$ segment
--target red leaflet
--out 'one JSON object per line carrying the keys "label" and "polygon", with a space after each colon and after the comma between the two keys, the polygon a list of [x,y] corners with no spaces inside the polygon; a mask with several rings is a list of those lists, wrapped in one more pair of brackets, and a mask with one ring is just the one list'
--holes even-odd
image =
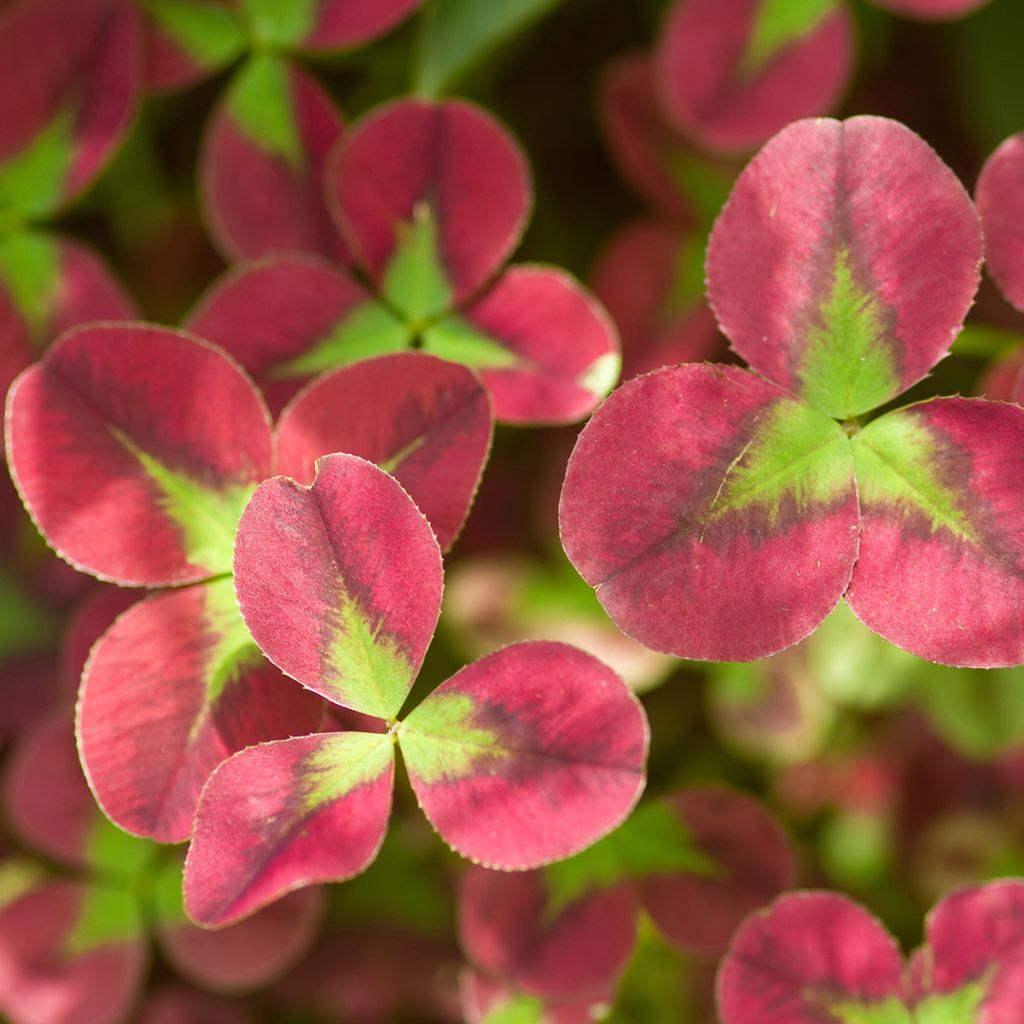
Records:
{"label": "red leaflet", "polygon": [[436,626],[441,601],[442,573],[440,550],[429,524],[394,478],[360,457],[338,454],[321,459],[311,488],[280,476],[259,487],[239,524],[234,563],[235,583],[245,623],[267,657],[296,680],[335,703],[382,718],[393,719],[405,701]]}
{"label": "red leaflet", "polygon": [[767,144],[742,173],[712,233],[707,256],[708,296],[724,332],[751,367],[835,417],[843,420],[875,408],[920,380],[946,353],[960,329],[978,286],[982,244],[977,214],[959,181],[925,142],[899,123],[878,117],[856,117],[846,121],[814,120],[790,125]]}
{"label": "red leaflet", "polygon": [[185,871],[185,906],[190,917],[206,925],[226,924],[246,916],[294,889],[317,882],[345,880],[363,871],[377,854],[390,816],[393,776],[393,737],[352,732],[321,734],[257,745],[235,755],[215,770],[204,791]]}
{"label": "red leaflet", "polygon": [[329,176],[328,190],[342,231],[358,259],[387,298],[412,317],[429,317],[467,299],[493,276],[514,249],[524,229],[530,205],[530,182],[526,161],[516,141],[487,113],[461,100],[435,104],[405,98],[374,111],[346,133]]}
{"label": "red leaflet", "polygon": [[47,540],[67,561],[101,578],[126,584],[154,586],[198,580],[230,569],[235,524],[256,483],[268,474],[272,452],[267,411],[248,378],[223,353],[181,332],[143,325],[84,327],[69,334],[17,380],[8,395],[7,425],[8,460],[23,499]]}
{"label": "red leaflet", "polygon": [[680,131],[701,145],[716,151],[741,152],[755,148],[790,121],[831,111],[843,93],[852,66],[853,24],[844,4],[827,1],[803,5],[802,20],[772,19],[760,0],[678,0],[666,18],[655,56],[657,80],[667,112]]}
{"label": "red leaflet", "polygon": [[130,895],[69,881],[44,882],[0,910],[0,1010],[16,1021],[44,1021],[48,1024],[115,1024],[127,1018],[146,968],[148,953],[142,933],[142,921]]}
{"label": "red leaflet", "polygon": [[81,0],[71,5],[62,0],[26,0],[0,20],[0,206],[29,219],[49,215],[79,195],[97,176],[128,129],[139,95],[141,36],[135,6],[125,0]]}
{"label": "red leaflet", "polygon": [[987,160],[979,177],[976,190],[977,203],[985,233],[987,269],[1008,301],[1019,310],[1024,309],[1024,135],[1016,135],[1006,140]]}
{"label": "red leaflet", "polygon": [[628,960],[635,941],[635,900],[627,885],[582,894],[567,905],[551,910],[550,895],[541,872],[499,872],[473,866],[464,873],[459,889],[459,936],[466,956],[484,972],[544,999],[573,998],[601,995],[613,988]]}
{"label": "red leaflet", "polygon": [[1024,662],[1024,429],[1024,409],[1014,404],[948,397],[913,405],[874,420],[852,440],[863,524],[860,553],[847,599],[865,624],[899,646],[930,660],[962,666],[989,667],[1018,665]]}
{"label": "red leaflet", "polygon": [[611,389],[619,378],[620,362],[617,333],[606,312],[569,274],[553,268],[523,265],[510,268],[480,299],[425,329],[422,342],[426,351],[477,368],[492,395],[496,418],[504,422],[523,424],[576,422],[586,416]]}
{"label": "red leaflet", "polygon": [[627,383],[605,402],[581,433],[568,466],[560,504],[561,537],[568,556],[621,629],[650,647],[687,657],[714,660],[748,660],[769,655],[807,636],[832,609],[848,586],[857,552],[858,510],[849,446],[839,425],[745,369],[704,365],[665,368]]}
{"label": "red leaflet", "polygon": [[228,260],[258,257],[269,253],[290,251],[311,252],[345,262],[346,252],[327,215],[323,194],[325,157],[342,132],[343,120],[329,97],[309,74],[275,57],[265,54],[252,57],[235,76],[211,118],[200,159],[201,196],[212,237]]}
{"label": "red leaflet", "polygon": [[795,867],[791,844],[776,821],[757,801],[728,788],[708,786],[681,791],[668,797],[666,801],[680,819],[695,849],[715,866],[708,873],[677,871],[649,875],[640,882],[642,904],[663,933],[677,946],[695,956],[713,958],[721,955],[742,918],[794,883]]}
{"label": "red leaflet", "polygon": [[75,698],[88,657],[93,646],[121,614],[142,597],[144,593],[137,590],[96,584],[75,606],[64,629],[60,654],[60,681],[63,692],[71,699]]}
{"label": "red leaflet", "polygon": [[317,5],[316,13],[307,32],[295,45],[306,51],[316,51],[346,49],[364,44],[396,26],[422,4],[423,0],[325,0]]}
{"label": "red leaflet", "polygon": [[425,699],[397,728],[403,755],[419,804],[444,840],[464,856],[487,866],[519,870],[561,859],[583,849],[622,822],[642,792],[648,737],[647,723],[637,700],[608,667],[574,647],[550,642],[527,642],[508,647],[462,669]]}
{"label": "red leaflet", "polygon": [[986,1024],[1010,1024],[1019,1018],[1024,946],[1024,883],[1009,880],[961,890],[943,899],[927,918],[925,946],[912,957],[906,984],[899,949],[879,921],[843,896],[818,891],[784,895],[765,911],[750,918],[737,935],[718,975],[718,998],[722,1024],[813,1024],[826,1019],[882,1024],[912,1020],[931,1021],[977,1021]]}
{"label": "red leaflet", "polygon": [[230,580],[224,580],[155,596],[126,612],[95,646],[82,682],[78,713],[79,749],[91,786],[101,807],[122,829],[163,842],[181,842],[189,837],[200,790],[214,768],[230,755],[251,744],[314,731],[322,719],[322,703],[267,662],[252,641],[239,614]]}
{"label": "red leaflet", "polygon": [[277,430],[278,468],[301,483],[313,483],[317,459],[328,452],[345,452],[372,461],[393,475],[415,501],[432,526],[443,549],[450,547],[464,522],[476,492],[490,448],[493,428],[489,397],[476,376],[466,368],[415,351],[366,360],[321,377],[292,402],[282,414]]}
{"label": "red leaflet", "polygon": [[626,225],[609,240],[600,255],[592,279],[593,289],[618,326],[622,343],[622,378],[626,380],[666,365],[709,360],[725,352],[714,318],[703,298],[703,253],[699,239],[654,220],[636,220]]}
{"label": "red leaflet", "polygon": [[[184,326],[225,349],[257,380],[275,416],[313,374],[409,345],[408,330],[347,273],[313,257],[291,256],[269,258],[236,267],[219,279],[184,320]],[[324,448],[315,454],[320,455],[346,448]]]}

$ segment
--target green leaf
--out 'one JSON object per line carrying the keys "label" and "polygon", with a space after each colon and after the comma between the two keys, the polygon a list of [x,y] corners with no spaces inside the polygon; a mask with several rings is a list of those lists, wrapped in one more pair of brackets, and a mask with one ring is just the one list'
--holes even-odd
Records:
{"label": "green leaf", "polygon": [[228,99],[229,108],[241,131],[254,143],[267,152],[283,157],[295,169],[302,169],[304,153],[292,100],[291,82],[287,65],[272,56],[260,55],[251,58],[236,74],[229,88]]}
{"label": "green leaf", "polygon": [[813,33],[827,16],[835,9],[835,0],[762,0],[742,62],[744,73],[749,76],[756,75],[785,47]]}
{"label": "green leaf", "polygon": [[32,339],[38,342],[42,340],[53,311],[54,297],[59,283],[60,267],[60,254],[56,239],[48,235],[24,232],[14,234],[0,241],[0,280],[9,292],[14,303],[27,325]]}
{"label": "green leaf", "polygon": [[15,220],[19,217],[34,218],[50,213],[59,203],[63,193],[65,179],[74,156],[74,143],[72,137],[73,116],[69,110],[63,109],[35,137],[30,143],[5,162],[0,163],[0,221],[6,216]]}
{"label": "green leaf", "polygon": [[414,91],[420,95],[433,98],[452,88],[462,76],[504,41],[556,7],[562,0],[501,0],[500,4],[492,0],[431,0],[422,17],[418,56],[414,72]]}

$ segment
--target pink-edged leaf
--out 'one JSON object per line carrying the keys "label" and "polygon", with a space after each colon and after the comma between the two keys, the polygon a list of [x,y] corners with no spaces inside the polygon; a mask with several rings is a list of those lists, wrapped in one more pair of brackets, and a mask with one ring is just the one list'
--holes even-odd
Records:
{"label": "pink-edged leaf", "polygon": [[119,1024],[127,1018],[141,986],[149,955],[134,895],[68,881],[52,881],[41,884],[0,910],[0,1009],[15,1021],[37,1024]]}
{"label": "pink-edged leaf", "polygon": [[898,14],[923,20],[941,20],[961,18],[985,6],[991,0],[872,0],[877,5]]}
{"label": "pink-edged leaf", "polygon": [[988,158],[980,174],[976,189],[977,206],[985,234],[987,270],[1006,299],[1018,310],[1024,310],[1024,133],[1009,138]]}
{"label": "pink-edged leaf", "polygon": [[493,429],[490,401],[478,378],[466,368],[419,352],[408,352],[367,360],[321,377],[290,404],[280,418],[277,430],[278,470],[306,485],[314,480],[317,459],[331,452],[344,452],[372,461],[392,474],[407,491],[432,526],[443,550],[450,547],[462,526],[476,492],[491,445]]}
{"label": "pink-edged leaf", "polygon": [[853,63],[853,23],[846,6],[833,0],[815,0],[797,5],[761,0],[678,0],[667,15],[655,53],[657,83],[668,117],[685,136],[714,151],[741,152],[754,148],[791,121],[828,112],[837,104],[846,86]]}
{"label": "pink-edged leaf", "polygon": [[163,842],[181,842],[189,837],[200,792],[211,772],[230,755],[252,744],[316,731],[322,719],[322,702],[264,659],[241,619],[230,580],[223,580],[154,596],[123,613],[94,648],[82,681],[77,724],[81,758],[97,800],[108,816],[124,830]]}
{"label": "pink-edged leaf", "polygon": [[583,850],[623,821],[643,791],[649,729],[641,706],[618,676],[594,657],[566,644],[538,641],[513,645],[464,667],[425,699],[397,728],[401,748],[419,804],[444,841],[462,855],[490,867],[520,870],[540,866]]}
{"label": "pink-edged leaf", "polygon": [[272,0],[241,0],[253,37],[268,45],[311,52],[341,50],[363,45],[396,26],[420,6],[423,0],[290,0],[286,5]]}
{"label": "pink-edged leaf", "polygon": [[206,989],[227,993],[242,992],[263,987],[295,965],[313,944],[324,915],[326,892],[318,887],[299,889],[237,924],[215,930],[202,929],[190,923],[185,914],[182,897],[182,873],[179,863],[172,863],[159,881],[157,934],[162,951],[180,974]]}
{"label": "pink-edged leaf", "polygon": [[903,966],[900,951],[881,923],[865,910],[841,895],[825,892],[800,892],[781,896],[769,908],[749,918],[736,935],[720,969],[717,983],[718,1005],[722,1024],[828,1024],[835,1020],[871,1024],[907,1024],[908,1018],[903,1007]]}
{"label": "pink-edged leaf", "polygon": [[391,807],[394,762],[391,736],[350,732],[321,734],[257,745],[234,755],[214,772],[204,789],[184,872],[185,911],[199,925],[218,926],[233,923],[297,888],[320,882],[345,880],[362,872],[374,859],[384,838]]}
{"label": "pink-edged leaf", "polygon": [[264,654],[290,676],[335,703],[382,718],[393,718],[404,702],[434,632],[440,608],[442,581],[441,555],[431,527],[399,484],[382,469],[354,455],[334,454],[318,460],[316,480],[308,488],[282,476],[262,484],[253,497],[239,525],[234,568],[236,589],[245,621]]}
{"label": "pink-edged leaf", "polygon": [[128,129],[140,94],[141,60],[141,30],[134,4],[121,0],[26,0],[0,15],[0,208],[31,219],[50,214],[79,195],[99,174]]}
{"label": "pink-edged leaf", "polygon": [[17,379],[8,396],[6,427],[9,465],[22,497],[40,531],[66,561],[101,578],[125,584],[155,586],[200,580],[230,569],[235,524],[256,483],[269,475],[272,437],[266,408],[249,379],[222,352],[185,333],[143,324],[85,326],[69,333]]}
{"label": "pink-edged leaf", "polygon": [[639,52],[616,58],[602,73],[598,88],[598,114],[611,157],[622,177],[645,199],[674,222],[686,221],[691,213],[680,182],[674,175],[674,164],[685,145],[667,120],[660,105],[650,58],[646,53]]}
{"label": "pink-edged leaf", "polygon": [[508,269],[480,299],[431,325],[423,333],[423,346],[428,352],[476,368],[491,393],[497,420],[521,424],[576,422],[588,415],[619,379],[620,361],[617,331],[600,303],[570,275],[554,268],[522,265]]}
{"label": "pink-edged leaf", "polygon": [[469,298],[495,274],[516,246],[526,223],[532,198],[527,162],[517,142],[491,115],[464,101],[449,101],[437,104],[404,98],[371,113],[345,134],[329,176],[328,190],[342,231],[357,258],[389,300],[415,320],[432,317]]}
{"label": "pink-edged leaf", "polygon": [[847,599],[865,625],[900,647],[929,660],[966,667],[1014,666],[1024,662],[1024,439],[1024,407],[978,399],[948,398],[911,405],[873,421],[852,440],[863,521],[860,552]]}
{"label": "pink-edged leaf", "polygon": [[[292,256],[265,259],[235,267],[215,283],[193,311],[185,319],[184,326],[225,349],[258,381],[275,416],[313,374],[376,355],[406,348],[411,340],[408,329],[347,273],[313,257]],[[330,448],[316,453],[321,454],[343,449]]]}
{"label": "pink-edged leaf", "polygon": [[678,947],[693,955],[712,958],[723,954],[736,927],[747,914],[769,902],[794,881],[795,869],[793,850],[777,821],[756,800],[722,786],[694,787],[668,797],[666,803],[682,823],[695,849],[709,860],[714,869],[704,872],[679,870],[649,875],[639,884],[643,904],[663,934]]}
{"label": "pink-edged leaf", "polygon": [[146,51],[146,78],[148,88],[153,91],[166,91],[185,87],[197,82],[240,56],[247,46],[243,26],[231,0],[142,0]]}
{"label": "pink-edged leaf", "polygon": [[342,132],[343,121],[330,98],[309,74],[273,55],[254,55],[236,74],[211,118],[200,159],[200,182],[203,207],[214,242],[230,261],[286,251],[310,252],[346,262],[346,251],[328,216],[323,195],[325,158]]}
{"label": "pink-edged leaf", "polygon": [[1024,982],[1024,881],[1007,880],[959,890],[943,898],[928,915],[925,933],[925,945],[912,959],[909,971],[919,1012],[924,1020],[924,1007],[932,1004],[953,1005],[974,1016],[960,1018],[986,1024],[1012,1024],[1020,1013],[1020,996]]}
{"label": "pink-edged leaf", "polygon": [[73,699],[77,692],[91,649],[117,618],[143,596],[142,591],[105,585],[96,585],[75,606],[65,628],[60,655],[60,673],[62,690]]}
{"label": "pink-edged leaf", "polygon": [[136,315],[133,303],[107,266],[91,248],[66,237],[25,232],[0,240],[0,391],[5,393],[17,374],[32,362],[53,339],[68,329],[88,321],[130,319]]}
{"label": "pink-edged leaf", "polygon": [[681,234],[677,229],[653,220],[636,220],[617,232],[603,249],[592,277],[593,289],[619,328],[622,346],[622,376],[624,380],[666,365],[711,360],[725,350],[713,315],[703,300],[703,245],[697,238]]}
{"label": "pink-edged leaf", "polygon": [[983,240],[976,211],[958,179],[923,140],[900,123],[866,115],[841,121],[818,119],[791,124],[768,143],[741,174],[710,238],[707,260],[708,296],[725,334],[750,366],[838,419],[853,417],[879,406],[923,378],[946,353],[958,333],[978,287]]}
{"label": "pink-edged leaf", "polygon": [[626,383],[605,403],[582,431],[569,462],[560,504],[561,539],[567,554],[621,630],[650,647],[684,657],[711,660],[752,660],[773,654],[807,636],[835,606],[850,581],[858,545],[858,508],[849,443],[839,425],[770,383],[740,368],[704,364],[665,368]]}
{"label": "pink-edged leaf", "polygon": [[551,894],[541,872],[499,872],[471,866],[460,880],[458,905],[460,942],[469,959],[485,972],[544,999],[600,995],[612,989],[630,957],[635,940],[636,901],[629,887],[621,884],[609,889],[584,893],[566,906],[551,908]]}

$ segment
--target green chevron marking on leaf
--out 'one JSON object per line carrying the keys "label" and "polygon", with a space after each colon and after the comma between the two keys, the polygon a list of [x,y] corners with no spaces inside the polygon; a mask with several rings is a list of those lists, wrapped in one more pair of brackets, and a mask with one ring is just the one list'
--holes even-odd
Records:
{"label": "green chevron marking on leaf", "polygon": [[916,512],[924,516],[932,533],[944,528],[958,538],[980,545],[982,540],[970,518],[961,506],[962,496],[942,480],[935,467],[942,443],[917,416],[907,410],[899,410],[873,421],[851,440],[857,475],[858,488],[863,506],[888,505]]}
{"label": "green chevron marking on leaf", "polygon": [[158,492],[157,501],[165,513],[181,529],[185,551],[190,563],[207,569],[212,575],[231,572],[235,534],[243,511],[256,487],[255,483],[242,486],[228,486],[221,490],[211,488],[169,469],[153,456],[143,450],[117,428],[109,427],[113,436],[138,460]]}
{"label": "green chevron marking on leaf", "polygon": [[621,356],[618,351],[605,353],[597,358],[577,379],[579,385],[594,395],[602,398],[610,393],[618,381],[621,373]]}
{"label": "green chevron marking on leaf", "polygon": [[545,1017],[544,1004],[537,998],[525,995],[514,995],[489,1011],[482,1024],[543,1024]]}
{"label": "green chevron marking on leaf", "polygon": [[245,49],[245,40],[241,25],[230,8],[218,3],[204,3],[191,0],[144,0],[144,9],[164,34],[168,37],[199,67],[211,69],[227,64]]}
{"label": "green chevron marking on leaf", "polygon": [[273,368],[269,375],[273,380],[312,375],[375,356],[404,350],[410,346],[412,340],[408,327],[394,316],[381,304],[371,300],[355,308],[334,329],[331,333],[306,352]]}
{"label": "green chevron marking on leaf", "polygon": [[838,1003],[829,1007],[829,1011],[838,1023],[845,1024],[915,1024],[915,1019],[902,1001],[896,998],[891,998],[882,1003],[870,1004]]}
{"label": "green chevron marking on leaf", "polygon": [[747,77],[752,77],[758,73],[784,48],[812,34],[835,8],[835,0],[762,0],[758,10],[741,64],[741,70]]}
{"label": "green chevron marking on leaf", "polygon": [[259,43],[271,47],[290,47],[298,44],[308,37],[315,27],[317,9],[321,0],[244,0],[244,5],[253,38]]}
{"label": "green chevron marking on leaf", "polygon": [[694,846],[686,825],[672,808],[662,802],[653,802],[640,807],[623,825],[595,844],[577,855],[546,866],[544,872],[549,895],[546,916],[551,920],[570,904],[588,891],[610,887],[624,880],[637,880],[653,874],[683,873],[711,878],[719,873],[718,865]]}
{"label": "green chevron marking on leaf", "polygon": [[425,320],[443,313],[452,303],[452,290],[441,261],[436,217],[428,202],[420,201],[415,204],[412,222],[396,224],[396,247],[383,281],[383,291],[398,309],[408,317],[410,327],[414,332],[419,330]]}
{"label": "green chevron marking on leaf", "polygon": [[922,1001],[914,1010],[914,1024],[977,1024],[980,1018],[981,1005],[987,993],[988,985],[978,982],[964,987],[953,993],[931,996]]}
{"label": "green chevron marking on leaf", "polygon": [[251,58],[237,74],[229,90],[228,99],[229,110],[242,132],[261,149],[284,158],[294,170],[301,171],[306,160],[295,117],[288,66],[281,61],[267,55],[258,55]]}
{"label": "green chevron marking on leaf", "polygon": [[74,159],[74,143],[72,137],[72,116],[70,110],[60,111],[36,136],[30,144],[0,166],[0,215],[7,211],[15,216],[34,218],[48,213],[59,205],[68,171]]}
{"label": "green chevron marking on leaf", "polygon": [[399,745],[412,773],[428,785],[446,779],[466,777],[476,773],[482,760],[492,764],[505,758],[509,753],[494,731],[473,725],[477,706],[471,697],[456,692],[430,696],[396,727]]}
{"label": "green chevron marking on leaf", "polygon": [[90,885],[86,891],[79,915],[65,942],[65,952],[70,956],[78,956],[103,945],[128,941],[142,934],[144,926],[136,894],[104,887],[99,885]]}
{"label": "green chevron marking on leaf", "polygon": [[394,718],[404,702],[415,674],[414,667],[394,639],[380,634],[379,627],[372,627],[356,600],[342,590],[337,605],[334,637],[328,657],[329,664],[335,676],[342,683],[345,696],[366,713],[384,719]]}
{"label": "green chevron marking on leaf", "polygon": [[732,513],[754,509],[766,512],[771,528],[777,525],[785,502],[792,501],[801,512],[813,506],[827,504],[848,493],[853,467],[848,439],[839,425],[804,402],[783,398],[775,402],[760,415],[749,442],[729,465],[721,484],[703,519],[706,526]]}
{"label": "green chevron marking on leaf", "polygon": [[499,368],[516,366],[520,358],[457,314],[453,314],[426,329],[422,336],[424,350],[446,360],[477,368]]}
{"label": "green chevron marking on leaf", "polygon": [[218,638],[208,663],[206,673],[206,693],[208,705],[215,703],[227,686],[238,679],[245,669],[261,660],[262,654],[252,638],[242,617],[235,593],[233,583],[230,579],[220,579],[206,585],[205,596],[206,613],[209,630]]}
{"label": "green chevron marking on leaf", "polygon": [[52,315],[54,298],[59,284],[60,264],[59,246],[54,238],[34,233],[18,233],[0,241],[0,282],[7,288],[15,305],[27,324],[32,340],[38,344],[42,341]]}
{"label": "green chevron marking on leaf", "polygon": [[340,799],[358,787],[373,782],[389,769],[394,756],[394,738],[392,734],[372,734],[356,732],[348,732],[330,735],[314,754],[302,761],[301,806],[304,811],[311,812]]}
{"label": "green chevron marking on leaf", "polygon": [[838,419],[846,419],[867,412],[885,401],[899,390],[899,379],[888,340],[887,315],[883,304],[854,281],[847,251],[840,250],[836,262],[831,293],[821,307],[820,318],[809,327],[800,373],[803,396],[822,411]]}

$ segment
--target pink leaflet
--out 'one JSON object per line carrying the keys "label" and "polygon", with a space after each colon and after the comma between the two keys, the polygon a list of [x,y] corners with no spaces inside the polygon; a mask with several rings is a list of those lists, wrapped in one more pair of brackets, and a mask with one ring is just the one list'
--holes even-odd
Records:
{"label": "pink leaflet", "polygon": [[340,145],[328,175],[328,190],[333,212],[357,259],[380,286],[395,253],[400,236],[421,209],[436,220],[438,259],[451,290],[451,300],[457,305],[468,298],[493,276],[518,244],[529,214],[531,195],[529,169],[519,144],[489,113],[461,100],[436,104],[414,99],[401,99],[371,112],[350,129]]}
{"label": "pink leaflet", "polygon": [[292,165],[284,155],[266,150],[246,134],[231,113],[231,88],[220,100],[208,124],[200,156],[200,190],[203,208],[212,239],[229,262],[289,251],[313,253],[335,261],[348,262],[347,251],[329,219],[324,199],[325,163],[329,151],[342,134],[344,122],[334,103],[314,77],[297,67],[287,63],[284,72],[291,94],[285,98],[301,150],[299,165]]}
{"label": "pink leaflet", "polygon": [[985,235],[987,269],[1006,299],[1018,310],[1024,310],[1024,133],[1010,137],[988,158],[979,177],[976,190],[976,200]]}
{"label": "pink leaflet", "polygon": [[441,555],[431,527],[399,484],[384,471],[357,456],[334,453],[317,461],[317,477],[308,489],[283,476],[265,482],[253,496],[240,523],[235,546],[235,586],[246,625],[267,657],[299,682],[337,704],[383,718],[396,716],[412,684],[435,629],[440,607],[442,584]]}
{"label": "pink leaflet", "polygon": [[662,112],[649,56],[641,51],[615,58],[602,72],[598,88],[598,115],[610,155],[620,174],[636,192],[674,223],[688,221],[691,213],[680,184],[672,175],[671,158],[685,146]]}
{"label": "pink leaflet", "polygon": [[490,450],[493,428],[490,401],[477,376],[464,367],[418,351],[371,358],[322,376],[302,392],[282,413],[276,432],[279,471],[306,485],[314,481],[316,459],[332,451],[357,455],[386,469],[407,491],[433,527],[443,550],[451,546],[468,514]]}
{"label": "pink leaflet", "polygon": [[492,353],[477,360],[471,355],[463,358],[457,348],[450,350],[443,341],[435,345],[429,328],[424,335],[425,349],[476,367],[493,398],[495,417],[502,422],[517,424],[575,423],[588,415],[618,380],[619,348],[617,331],[601,304],[567,272],[538,265],[522,265],[509,268],[488,291],[457,315],[492,344]]}
{"label": "pink leaflet", "polygon": [[142,41],[139,16],[133,4],[122,0],[27,0],[0,19],[0,167],[30,147],[40,134],[66,119],[61,129],[69,147],[63,168],[46,166],[33,185],[33,196],[24,203],[16,203],[22,212],[34,217],[51,214],[78,196],[98,176],[128,130],[141,92]]}
{"label": "pink leaflet", "polygon": [[118,1024],[127,1017],[141,987],[149,953],[141,935],[127,936],[69,954],[66,945],[89,893],[85,886],[71,881],[44,882],[0,910],[0,1009],[15,1020],[46,1024]]}
{"label": "pink leaflet", "polygon": [[828,892],[799,892],[781,896],[768,908],[748,918],[733,939],[729,953],[723,961],[717,979],[718,1006],[722,1024],[818,1024],[830,1018],[829,1005],[836,1003],[878,1003],[904,996],[902,958],[898,947],[878,920],[846,897]]}
{"label": "pink leaflet", "polygon": [[325,0],[321,4],[314,27],[298,46],[301,50],[311,52],[345,49],[363,45],[397,26],[422,4],[423,0]]}
{"label": "pink leaflet", "polygon": [[184,327],[227,350],[258,381],[275,416],[308,379],[308,375],[280,375],[280,366],[302,355],[331,334],[362,304],[373,300],[371,295],[346,272],[314,257],[294,256],[270,257],[234,267],[216,282],[184,320]]}
{"label": "pink leaflet", "polygon": [[487,866],[513,870],[531,869],[583,850],[624,821],[643,791],[649,731],[642,707],[618,676],[594,657],[565,644],[539,641],[511,645],[462,669],[434,691],[398,726],[399,740],[414,791],[424,813],[447,844],[467,858]]}
{"label": "pink leaflet", "polygon": [[464,873],[460,881],[458,902],[460,942],[468,958],[484,972],[523,990],[546,999],[580,999],[603,994],[613,989],[633,950],[636,935],[634,895],[627,885],[585,894],[553,914],[549,908],[549,896],[542,872],[499,872],[473,866]]}
{"label": "pink leaflet", "polygon": [[679,230],[657,221],[637,219],[624,226],[604,246],[592,276],[592,286],[619,328],[622,346],[622,379],[626,380],[666,365],[712,360],[724,352],[724,344],[713,315],[701,296],[688,304],[680,304],[674,293],[681,255],[688,240]]}
{"label": "pink leaflet", "polygon": [[[291,891],[317,882],[342,881],[362,872],[377,855],[390,817],[393,782],[393,758],[388,740],[359,733],[327,733],[261,744],[236,754],[216,770],[205,787],[197,814],[194,834],[186,862],[184,886],[186,912],[199,925],[220,926],[236,922]],[[387,745],[386,767],[362,756],[368,740]],[[356,737],[360,749],[351,748]]]}
{"label": "pink leaflet", "polygon": [[218,582],[155,595],[124,613],[95,646],[83,677],[77,725],[81,757],[96,799],[107,815],[124,830],[162,842],[182,842],[189,837],[200,792],[211,772],[230,755],[252,744],[316,730],[322,719],[322,702],[271,666],[251,643],[236,609],[222,609],[225,593],[230,597],[230,581]]}
{"label": "pink leaflet", "polygon": [[655,54],[656,80],[669,118],[683,134],[709,150],[728,153],[752,150],[792,120],[830,112],[845,90],[853,59],[853,25],[845,6],[839,6],[805,37],[786,44],[760,66],[746,71],[743,65],[761,0],[677,0],[665,19]]}
{"label": "pink leaflet", "polygon": [[[771,422],[775,409],[797,410],[791,398],[771,383],[737,367],[693,364],[665,368],[626,383],[605,402],[580,434],[568,465],[559,510],[562,543],[569,557],[621,630],[652,649],[703,660],[752,660],[773,654],[807,636],[835,606],[849,584],[857,551],[858,509],[851,461],[848,481],[826,501],[809,501],[804,509],[788,494],[775,512],[753,503],[708,520],[726,482],[740,461],[758,448],[757,425]],[[815,472],[801,482],[815,482]]]}
{"label": "pink leaflet", "polygon": [[256,1024],[255,1019],[249,1009],[240,1005],[238,1000],[217,997],[177,984],[162,984],[148,995],[135,1024],[233,1024]]}
{"label": "pink leaflet", "polygon": [[897,121],[862,115],[843,121],[816,119],[791,124],[769,141],[742,173],[711,234],[706,263],[708,298],[723,330],[735,349],[756,371],[799,395],[806,386],[799,367],[837,283],[837,266],[844,261],[855,289],[873,302],[883,323],[874,347],[886,350],[892,363],[893,383],[868,408],[876,407],[921,380],[946,353],[961,328],[978,286],[983,243],[976,211],[955,175],[922,139]]}
{"label": "pink leaflet", "polygon": [[19,377],[7,396],[7,458],[23,500],[40,530],[62,558],[100,578],[136,586],[157,586],[201,580],[226,567],[190,560],[184,529],[168,512],[165,498],[133,449],[138,449],[167,468],[215,494],[239,491],[266,477],[271,465],[270,417],[252,383],[218,350],[184,333],[144,324],[84,326],[68,334]]}
{"label": "pink leaflet", "polygon": [[134,303],[103,259],[90,247],[70,238],[61,236],[49,236],[57,246],[59,270],[57,283],[53,293],[44,297],[41,304],[48,314],[46,321],[38,335],[15,304],[0,278],[0,392],[5,393],[18,373],[31,363],[52,340],[68,329],[90,321],[103,320],[131,320],[137,316]]}
{"label": "pink leaflet", "polygon": [[319,888],[307,888],[292,893],[235,925],[213,931],[197,927],[187,922],[162,922],[157,926],[161,950],[180,974],[206,989],[226,993],[243,992],[263,987],[294,965],[308,950],[315,940],[325,909],[325,891]]}
{"label": "pink leaflet", "polygon": [[35,722],[19,739],[8,762],[4,778],[4,802],[13,830],[28,846],[59,863],[80,868],[88,863],[88,842],[98,815],[78,762],[71,710],[60,709],[48,713]]}
{"label": "pink leaflet", "polygon": [[914,404],[873,422],[880,425],[891,417],[921,432],[921,451],[908,452],[955,502],[949,509],[899,502],[867,485],[864,472],[858,468],[862,526],[860,551],[847,598],[855,613],[867,626],[900,647],[929,660],[964,667],[1016,666],[1024,662],[1024,439],[1024,409],[1014,404],[977,399],[947,398]]}
{"label": "pink leaflet", "polygon": [[740,921],[750,912],[761,907],[793,883],[795,872],[794,856],[789,841],[776,821],[758,801],[723,786],[694,787],[667,798],[691,836],[695,849],[713,861],[719,872],[711,876],[690,872],[648,876],[640,884],[641,901],[661,931],[680,948],[694,956],[710,958],[721,956]]}

